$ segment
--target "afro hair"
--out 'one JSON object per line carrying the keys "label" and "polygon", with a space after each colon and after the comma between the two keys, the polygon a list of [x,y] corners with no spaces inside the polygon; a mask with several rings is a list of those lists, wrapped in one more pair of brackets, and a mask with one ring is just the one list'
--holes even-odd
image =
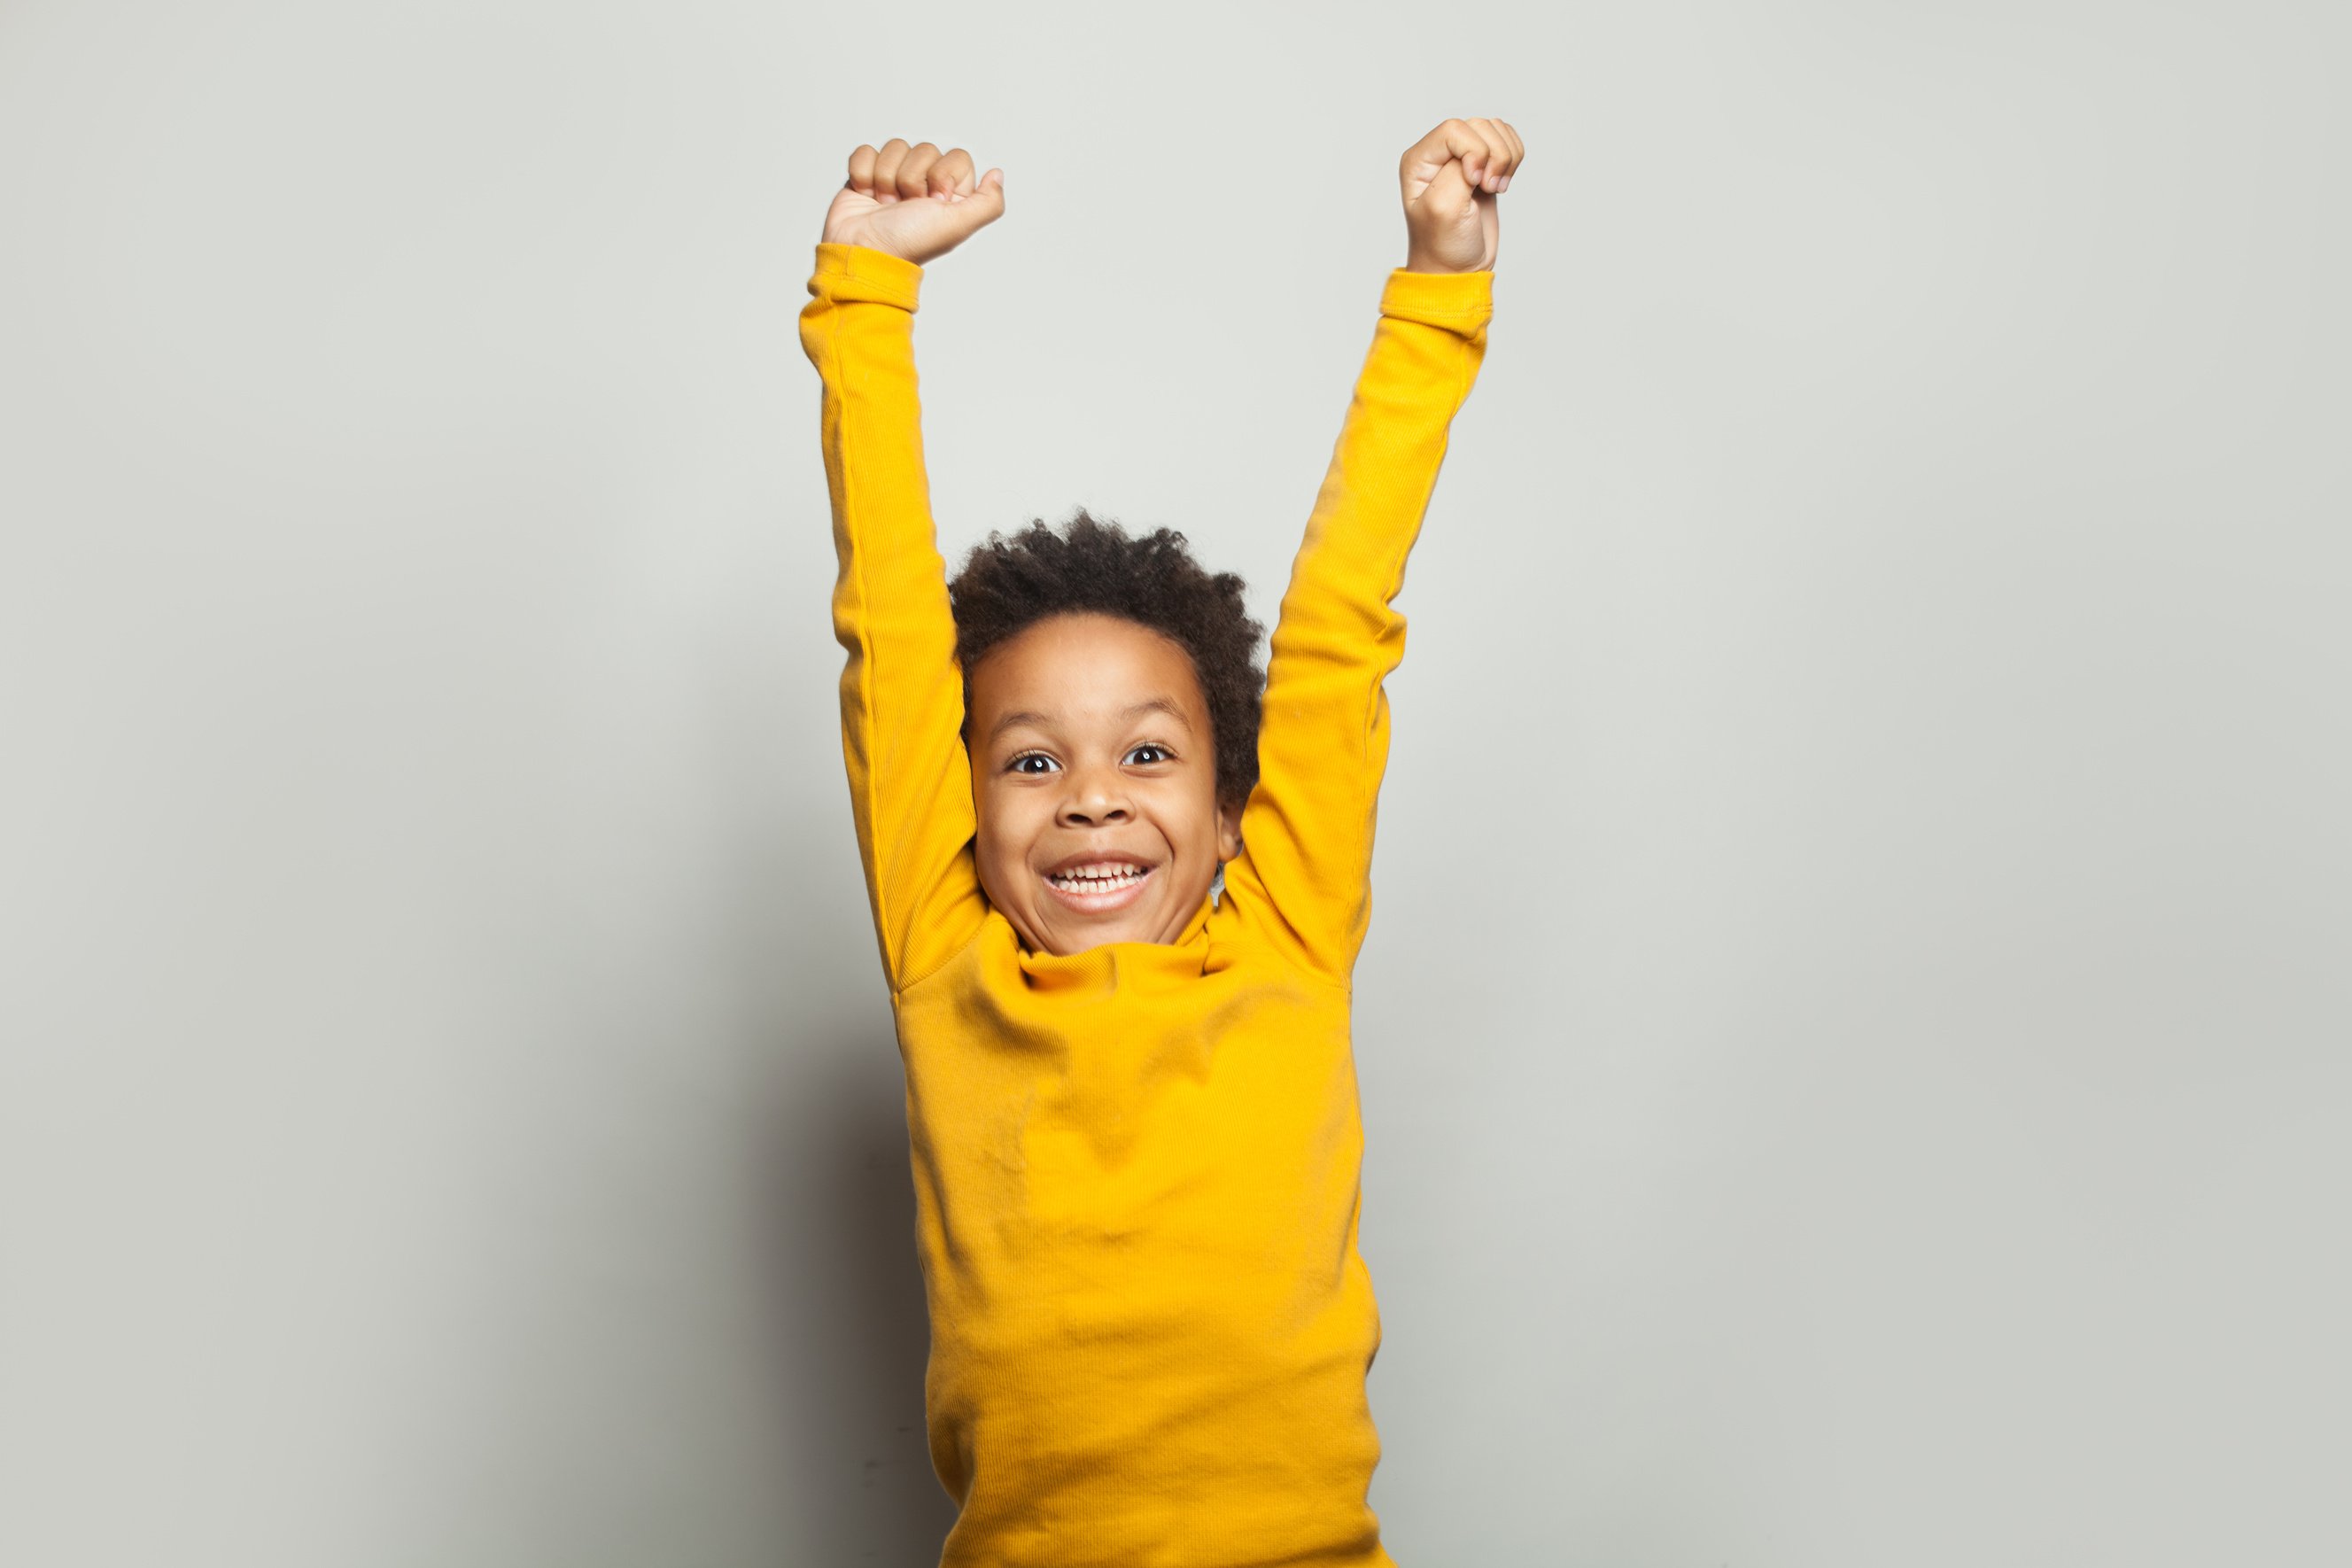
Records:
{"label": "afro hair", "polygon": [[1264,676],[1253,658],[1264,627],[1245,613],[1244,580],[1234,573],[1208,573],[1189,554],[1184,535],[1166,527],[1133,537],[1114,521],[1095,519],[1082,506],[1058,531],[1040,520],[1008,536],[998,531],[972,548],[950,585],[967,714],[971,707],[971,671],[989,651],[1042,620],[1062,614],[1096,613],[1118,616],[1170,637],[1188,653],[1212,718],[1218,802],[1238,809],[1256,784]]}

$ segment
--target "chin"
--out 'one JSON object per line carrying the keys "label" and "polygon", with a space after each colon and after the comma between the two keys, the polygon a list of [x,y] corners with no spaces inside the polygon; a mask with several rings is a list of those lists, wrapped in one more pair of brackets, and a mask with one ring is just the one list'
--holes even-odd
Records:
{"label": "chin", "polygon": [[1050,931],[1047,951],[1065,955],[1118,942],[1155,941],[1152,923],[1141,920],[1123,919],[1119,920],[1074,924],[1065,922]]}
{"label": "chin", "polygon": [[1045,940],[1046,950],[1062,955],[1118,942],[1154,942],[1169,940],[1174,933],[1162,934],[1170,923],[1164,908],[1129,909],[1093,917],[1049,908],[1037,910],[1035,922]]}

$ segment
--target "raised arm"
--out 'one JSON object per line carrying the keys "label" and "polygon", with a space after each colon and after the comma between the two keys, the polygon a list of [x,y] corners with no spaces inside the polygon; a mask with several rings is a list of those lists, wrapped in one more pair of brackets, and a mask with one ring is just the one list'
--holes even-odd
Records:
{"label": "raised arm", "polygon": [[[967,942],[987,912],[971,852],[974,822],[950,606],[929,505],[911,334],[923,267],[911,257],[935,255],[963,236],[926,248],[920,235],[955,221],[946,209],[972,192],[968,157],[961,168],[894,140],[881,153],[861,146],[820,242],[799,325],[802,345],[822,377],[822,438],[839,569],[832,603],[835,631],[847,656],[840,685],[843,743],[859,847],[886,976],[894,994],[929,973]],[[878,215],[895,205],[909,209],[895,229],[881,225]],[[963,195],[927,201],[920,194],[931,183]],[[885,204],[874,193],[898,190],[912,181],[912,192]]]}
{"label": "raised arm", "polygon": [[1237,909],[1314,969],[1346,981],[1368,929],[1376,804],[1389,750],[1389,709],[1383,683],[1403,657],[1405,620],[1392,606],[1446,451],[1451,422],[1473,386],[1486,352],[1496,238],[1492,198],[1521,157],[1516,136],[1502,121],[1447,121],[1406,154],[1403,170],[1412,263],[1388,275],[1371,343],[1293,568],[1271,645],[1259,749],[1260,780],[1242,816],[1243,854],[1225,869]]}

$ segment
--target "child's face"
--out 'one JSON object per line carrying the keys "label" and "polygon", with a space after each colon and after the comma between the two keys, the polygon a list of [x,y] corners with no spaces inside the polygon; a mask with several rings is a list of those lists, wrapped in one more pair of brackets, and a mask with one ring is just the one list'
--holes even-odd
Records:
{"label": "child's face", "polygon": [[1133,622],[1103,614],[1049,616],[991,650],[972,668],[967,743],[972,763],[979,875],[985,893],[1032,948],[1064,955],[1114,942],[1173,942],[1206,898],[1217,867],[1239,849],[1237,815],[1217,803],[1212,720],[1190,657],[1174,640]]}

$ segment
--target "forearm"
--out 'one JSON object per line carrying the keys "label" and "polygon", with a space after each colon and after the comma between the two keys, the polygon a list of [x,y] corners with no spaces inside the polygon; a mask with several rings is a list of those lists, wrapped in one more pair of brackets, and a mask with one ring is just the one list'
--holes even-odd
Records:
{"label": "forearm", "polygon": [[872,650],[877,620],[887,619],[889,634],[878,640],[917,651],[951,633],[942,562],[936,549],[920,430],[920,409],[911,331],[922,269],[913,264],[862,247],[820,243],[807,305],[800,314],[801,342],[823,379],[822,439],[839,570],[834,602],[836,635],[854,659]]}
{"label": "forearm", "polygon": [[1453,418],[1467,396],[1483,363],[1491,303],[1491,271],[1438,275],[1401,268],[1391,272],[1382,290],[1380,317],[1293,568],[1276,636],[1337,616],[1360,660],[1370,656],[1391,617],[1387,607],[1401,587],[1404,563],[1421,526],[1446,449]]}

